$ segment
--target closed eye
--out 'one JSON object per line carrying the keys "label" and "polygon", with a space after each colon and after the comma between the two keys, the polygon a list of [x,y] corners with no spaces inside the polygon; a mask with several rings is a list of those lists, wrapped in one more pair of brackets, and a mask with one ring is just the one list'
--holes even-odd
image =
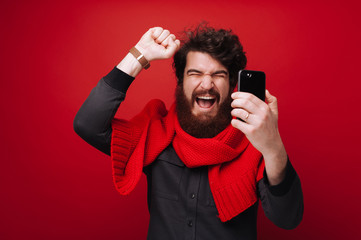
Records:
{"label": "closed eye", "polygon": [[187,75],[190,76],[201,76],[204,74],[202,72],[194,69],[191,69],[187,71]]}
{"label": "closed eye", "polygon": [[212,74],[212,77],[221,78],[226,78],[227,75],[225,74]]}
{"label": "closed eye", "polygon": [[221,71],[217,71],[212,74],[213,77],[222,78],[226,78],[228,74],[229,73],[223,70],[219,70]]}
{"label": "closed eye", "polygon": [[[213,73],[209,74],[206,75],[210,75],[213,78],[220,78],[225,79],[227,77],[228,73],[229,72],[222,70],[220,70]],[[201,77],[206,74],[204,74],[204,73],[198,70],[194,69],[189,69],[186,74],[187,74],[187,76]]]}

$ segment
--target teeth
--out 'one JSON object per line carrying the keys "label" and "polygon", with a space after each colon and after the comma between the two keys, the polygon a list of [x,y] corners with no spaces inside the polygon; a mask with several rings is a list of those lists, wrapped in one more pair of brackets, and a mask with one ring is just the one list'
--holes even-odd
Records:
{"label": "teeth", "polygon": [[201,99],[206,100],[212,100],[216,97],[206,96],[200,96],[197,98]]}

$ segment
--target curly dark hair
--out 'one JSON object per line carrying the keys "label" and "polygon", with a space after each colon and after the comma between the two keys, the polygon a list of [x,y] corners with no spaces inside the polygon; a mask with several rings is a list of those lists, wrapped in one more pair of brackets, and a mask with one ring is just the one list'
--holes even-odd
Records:
{"label": "curly dark hair", "polygon": [[246,67],[247,60],[245,53],[237,35],[233,34],[231,30],[220,29],[218,30],[208,26],[207,23],[202,23],[193,30],[187,30],[184,32],[186,37],[182,41],[180,49],[174,54],[173,67],[179,85],[183,82],[184,72],[188,52],[192,51],[196,51],[209,54],[227,68],[229,75],[231,89],[235,87],[237,83],[237,75],[238,71]]}

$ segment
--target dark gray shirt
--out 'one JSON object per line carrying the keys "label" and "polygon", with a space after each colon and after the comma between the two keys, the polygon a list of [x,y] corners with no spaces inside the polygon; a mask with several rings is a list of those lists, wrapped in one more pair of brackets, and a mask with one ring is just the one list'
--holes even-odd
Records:
{"label": "dark gray shirt", "polygon": [[[148,187],[148,207],[150,214],[150,220],[148,232],[148,239],[233,239],[257,239],[257,218],[258,202],[229,221],[223,223],[217,216],[218,214],[210,189],[208,179],[208,167],[189,168],[179,159],[171,144],[163,151],[153,163],[143,169],[147,177]],[[74,121],[74,129],[84,140],[106,154],[110,155],[111,122],[120,104],[124,100],[126,91],[134,79],[116,68],[114,68],[109,74],[100,80],[78,112]],[[290,229],[294,228],[302,221],[303,209],[303,196],[300,181],[289,160],[286,169],[286,177],[281,183],[275,186],[270,186],[267,179],[266,171],[264,171],[264,178],[257,183],[257,192],[266,216],[275,224],[281,228]]]}

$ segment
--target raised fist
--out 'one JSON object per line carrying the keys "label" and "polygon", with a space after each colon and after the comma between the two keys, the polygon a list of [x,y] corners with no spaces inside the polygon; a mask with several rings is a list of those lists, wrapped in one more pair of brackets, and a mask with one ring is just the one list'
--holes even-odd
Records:
{"label": "raised fist", "polygon": [[174,34],[170,34],[170,32],[160,27],[155,27],[150,29],[141,37],[140,41],[136,44],[136,48],[143,54],[145,58],[149,61],[160,59],[166,59],[171,58],[178,49],[180,45],[180,41],[176,38]]}

